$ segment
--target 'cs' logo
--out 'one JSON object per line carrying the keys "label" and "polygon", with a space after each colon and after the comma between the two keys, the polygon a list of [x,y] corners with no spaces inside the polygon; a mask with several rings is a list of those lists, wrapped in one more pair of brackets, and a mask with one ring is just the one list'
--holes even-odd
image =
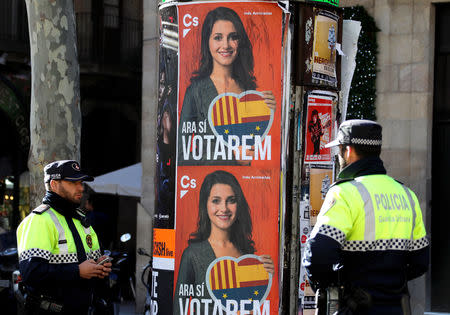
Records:
{"label": "'cs' logo", "polygon": [[180,199],[188,192],[189,188],[194,189],[197,187],[196,180],[197,179],[192,179],[188,177],[190,176],[185,175],[181,178],[180,183],[182,189],[180,191]]}
{"label": "'cs' logo", "polygon": [[191,27],[197,27],[199,23],[198,18],[199,17],[194,17],[192,16],[188,13],[183,16],[183,24],[185,28],[183,31],[183,39],[191,29]]}

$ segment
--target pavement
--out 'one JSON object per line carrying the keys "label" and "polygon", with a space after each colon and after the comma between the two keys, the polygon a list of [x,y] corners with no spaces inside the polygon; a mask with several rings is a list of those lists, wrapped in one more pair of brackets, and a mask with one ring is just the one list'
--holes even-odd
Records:
{"label": "pavement", "polygon": [[120,305],[119,314],[122,315],[134,315],[138,314],[135,310],[135,301],[123,301]]}

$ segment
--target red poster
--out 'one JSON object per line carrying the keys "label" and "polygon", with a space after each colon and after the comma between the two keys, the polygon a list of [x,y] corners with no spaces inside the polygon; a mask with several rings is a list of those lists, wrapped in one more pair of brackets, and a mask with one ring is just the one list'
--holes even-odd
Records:
{"label": "red poster", "polygon": [[[179,87],[178,106],[179,116],[178,139],[178,165],[250,165],[254,167],[275,167],[279,165],[280,147],[280,130],[282,95],[282,11],[275,2],[247,2],[241,3],[213,2],[179,5]],[[202,37],[202,29],[205,25],[205,33]]]}
{"label": "red poster", "polygon": [[177,163],[175,237],[175,264],[173,314],[221,314],[225,313],[256,314],[277,314],[279,304],[279,279],[278,275],[279,237],[278,222],[279,212],[281,125],[283,74],[282,56],[283,12],[275,2],[260,1],[248,2],[209,2],[178,4],[179,53]]}
{"label": "red poster", "polygon": [[[257,292],[257,296],[249,296],[244,299],[236,299],[239,311],[252,311],[254,306],[252,300],[258,301],[261,312],[265,309],[272,314],[277,313],[278,303],[278,212],[279,202],[278,197],[278,190],[279,172],[267,170],[256,170],[248,168],[224,168],[219,170],[215,167],[203,167],[199,168],[185,167],[179,167],[180,179],[178,183],[176,227],[175,275],[174,314],[183,314],[186,307],[195,311],[200,308],[201,312],[196,314],[204,314],[206,304],[202,303],[202,299],[208,299],[209,314],[214,314],[213,310],[217,300],[221,302],[223,311],[227,311],[227,301],[222,298],[224,292],[238,294],[246,289],[244,285],[232,285],[231,276],[220,276],[224,283],[223,291],[208,293],[208,268],[214,260],[220,258],[215,249],[216,236],[212,237],[213,225],[218,226],[224,230],[231,221],[238,222],[233,228],[233,236],[240,238],[237,242],[242,249],[235,255],[234,259],[238,259],[243,255],[253,254],[258,256],[269,255],[275,268],[271,278],[271,285],[256,282],[262,280],[258,276],[251,278],[256,284],[247,288]],[[210,203],[219,202],[229,197],[233,198],[228,210],[217,213],[213,212],[205,198],[209,197]],[[213,190],[214,188],[231,189],[227,191]],[[196,304],[186,306],[190,299]],[[263,272],[259,274],[264,278],[268,274]],[[235,310],[234,306],[229,305],[228,310]],[[225,284],[229,278],[230,283],[227,288]],[[244,308],[240,308],[242,303],[246,304]],[[209,235],[202,238],[202,233]],[[196,256],[197,251],[202,254]],[[264,300],[258,298],[266,296]]]}
{"label": "red poster", "polygon": [[305,149],[305,163],[331,163],[331,152],[330,148],[325,148],[326,144],[331,141],[332,121],[332,111],[333,101],[332,97],[317,95],[309,95],[308,97],[306,130]]}

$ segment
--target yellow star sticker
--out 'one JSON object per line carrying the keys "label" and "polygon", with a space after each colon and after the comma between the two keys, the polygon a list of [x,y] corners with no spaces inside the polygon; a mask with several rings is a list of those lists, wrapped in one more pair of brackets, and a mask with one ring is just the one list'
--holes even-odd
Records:
{"label": "yellow star sticker", "polygon": [[252,133],[249,135],[253,137],[255,135]]}
{"label": "yellow star sticker", "polygon": [[256,296],[260,294],[259,293],[256,289],[254,292],[255,297]]}
{"label": "yellow star sticker", "polygon": [[222,295],[224,296],[222,297],[226,299],[228,297],[226,293],[225,293]]}
{"label": "yellow star sticker", "polygon": [[225,133],[228,134],[229,132],[228,128],[227,130],[226,128]]}
{"label": "yellow star sticker", "polygon": [[251,301],[253,301],[253,299],[251,298],[248,299]]}
{"label": "yellow star sticker", "polygon": [[256,126],[256,130],[259,131],[261,128],[258,126]]}

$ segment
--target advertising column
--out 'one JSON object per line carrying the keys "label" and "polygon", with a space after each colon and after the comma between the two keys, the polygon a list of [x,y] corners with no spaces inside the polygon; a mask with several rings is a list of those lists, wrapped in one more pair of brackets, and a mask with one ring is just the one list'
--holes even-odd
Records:
{"label": "advertising column", "polygon": [[157,139],[155,193],[155,211],[153,223],[153,269],[151,277],[152,288],[151,293],[151,314],[172,314],[175,255],[175,198],[176,176],[176,148],[177,126],[178,69],[178,18],[176,5],[161,7],[160,12],[159,78],[157,122]]}
{"label": "advertising column", "polygon": [[[279,306],[279,241],[281,121],[283,106],[283,26],[285,15],[276,2],[266,1],[231,2],[218,1],[170,3],[160,6],[161,26],[160,100],[158,117],[162,134],[157,143],[168,149],[158,149],[159,171],[157,214],[155,220],[154,267],[157,272],[155,293],[152,297],[158,314],[277,314]],[[173,275],[161,279],[160,272]],[[170,295],[167,289],[167,281],[172,285]],[[177,71],[177,82],[173,80],[173,72]],[[176,147],[172,146],[175,135]]]}
{"label": "advertising column", "polygon": [[[296,83],[303,87],[302,95],[303,102],[301,118],[302,126],[298,125],[303,132],[298,140],[301,144],[303,159],[301,165],[302,169],[299,208],[299,222],[301,257],[311,231],[315,225],[326,194],[334,180],[334,153],[324,146],[333,139],[337,124],[341,116],[338,108],[340,84],[340,63],[342,14],[337,7],[339,1],[333,0],[314,1],[310,0],[311,4],[300,4],[298,14],[303,17],[298,27],[298,36],[297,49],[299,56]],[[315,295],[307,279],[304,268],[301,264],[299,282],[299,314],[306,315],[315,314]]]}

